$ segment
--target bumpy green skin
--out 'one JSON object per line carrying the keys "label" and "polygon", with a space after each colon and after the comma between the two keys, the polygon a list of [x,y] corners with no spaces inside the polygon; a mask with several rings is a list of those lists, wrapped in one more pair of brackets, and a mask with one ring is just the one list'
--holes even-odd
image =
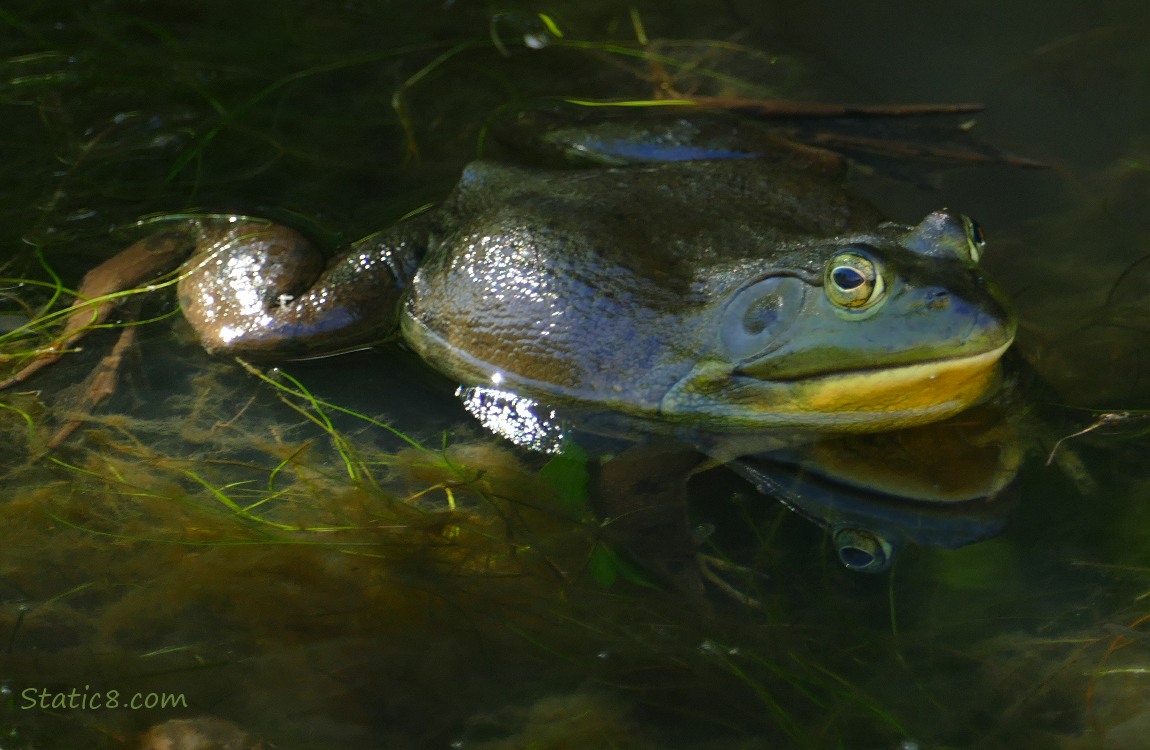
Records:
{"label": "bumpy green skin", "polygon": [[874,226],[879,221],[872,208],[848,197],[832,180],[774,173],[751,161],[701,161],[598,170],[540,171],[488,163],[470,164],[445,209],[449,218],[417,272],[401,316],[405,340],[437,368],[467,383],[490,384],[498,371],[509,390],[590,402],[629,411],[654,411],[665,394],[700,361],[718,358],[718,319],[730,296],[752,279],[783,271],[821,284],[823,258],[812,252],[812,242]]}
{"label": "bumpy green skin", "polygon": [[[687,389],[705,392],[684,418],[714,426],[770,426],[770,415],[744,421],[744,406],[763,382],[793,381],[845,371],[883,368],[976,354],[1008,343],[1014,331],[1010,314],[969,263],[952,251],[937,257],[906,246],[917,236],[913,228],[883,224],[874,209],[844,192],[835,176],[806,173],[751,160],[685,162],[614,169],[546,172],[486,163],[471,164],[444,210],[445,217],[406,297],[401,320],[405,340],[438,369],[465,383],[492,385],[547,401],[587,405],[643,416],[671,418],[668,398]],[[821,290],[826,263],[847,247],[864,247],[883,266],[887,297],[877,309],[855,314],[836,307]],[[739,322],[728,319],[747,290],[772,276],[786,279],[790,318],[773,328],[760,348],[732,345],[723,338],[738,333]],[[949,234],[965,233],[960,223]]]}
{"label": "bumpy green skin", "polygon": [[[554,404],[626,415],[649,423],[680,422],[720,431],[793,426],[793,420],[773,417],[772,406],[799,397],[793,385],[837,375],[959,358],[1003,348],[1013,337],[1014,321],[998,295],[978,274],[969,221],[948,212],[933,213],[916,228],[885,223],[872,207],[843,191],[837,166],[785,151],[760,158],[687,161],[604,169],[540,170],[479,161],[467,167],[455,191],[437,209],[359,242],[326,267],[269,288],[257,266],[270,251],[235,237],[206,244],[180,289],[185,312],[209,350],[298,357],[368,345],[401,330],[404,341],[436,368],[463,384],[492,386]],[[828,264],[845,250],[860,250],[880,268],[885,292],[881,302],[858,312],[834,304],[824,288]],[[822,426],[835,427],[835,415],[828,414]]]}

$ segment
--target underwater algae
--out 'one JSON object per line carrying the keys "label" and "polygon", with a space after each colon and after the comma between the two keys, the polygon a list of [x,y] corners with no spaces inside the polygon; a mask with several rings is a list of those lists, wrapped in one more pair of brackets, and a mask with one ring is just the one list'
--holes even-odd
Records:
{"label": "underwater algae", "polygon": [[[727,696],[708,710],[707,724],[767,720],[810,745],[810,729],[793,718],[775,681],[794,697],[851,693],[851,685],[809,657],[697,641],[701,631],[736,638],[730,628],[761,630],[767,622],[740,616],[722,625],[704,611],[685,610],[679,597],[620,570],[606,589],[593,570],[601,528],[535,472],[489,441],[380,453],[363,434],[343,435],[339,449],[325,430],[301,441],[298,429],[269,427],[251,407],[239,415],[225,399],[205,408],[206,388],[185,404],[178,439],[199,447],[196,455],[168,456],[164,443],[177,440],[169,420],[97,419],[88,427],[83,446],[10,474],[16,498],[4,504],[1,543],[6,551],[0,575],[9,589],[2,628],[8,635],[7,684],[56,691],[81,683],[106,691],[109,681],[137,690],[182,696],[197,711],[211,711],[276,736],[390,736],[400,745],[450,729],[509,748],[520,722],[527,733],[540,718],[568,715],[587,734],[587,747],[613,731],[660,747],[659,734],[604,697],[604,690],[641,690],[642,703],[673,716],[703,696]],[[31,715],[20,736],[58,736],[63,726],[83,735],[84,713],[57,711]],[[147,715],[100,717],[100,732],[124,740]],[[586,695],[569,692],[572,678],[606,682]],[[587,706],[609,706],[589,724],[581,718]],[[731,702],[731,687],[750,687],[743,699]],[[860,710],[884,714],[860,693]],[[348,727],[327,726],[343,717]],[[374,693],[388,698],[365,704]]]}
{"label": "underwater algae", "polygon": [[[458,475],[462,468],[426,451],[389,458],[422,480],[417,498],[392,497],[379,488],[330,477],[329,463],[309,468],[307,444],[265,443],[217,421],[201,445],[230,458],[167,457],[139,437],[152,430],[170,440],[169,423],[133,424],[111,419],[88,433],[89,448],[71,463],[55,458],[12,481],[29,484],[4,505],[2,579],[15,596],[6,610],[9,675],[34,674],[38,683],[109,680],[175,685],[198,709],[229,702],[226,676],[250,660],[252,653],[269,654],[281,679],[328,703],[345,690],[319,684],[306,663],[311,657],[352,670],[363,653],[395,649],[394,671],[410,659],[426,658],[429,628],[445,641],[444,669],[451,669],[452,642],[493,617],[502,624],[535,622],[552,608],[552,577],[545,555],[530,551],[530,536],[512,544],[508,527],[527,511],[517,505],[513,514],[480,513],[475,487]],[[211,472],[246,476],[218,487],[203,477]],[[454,485],[454,512],[443,497],[427,498],[437,485],[441,491]],[[306,655],[316,648],[336,652],[325,658]],[[261,467],[251,454],[262,451],[268,458]],[[497,591],[486,591],[482,580],[498,582]],[[304,663],[291,664],[296,649]],[[230,456],[247,454],[243,465]]]}

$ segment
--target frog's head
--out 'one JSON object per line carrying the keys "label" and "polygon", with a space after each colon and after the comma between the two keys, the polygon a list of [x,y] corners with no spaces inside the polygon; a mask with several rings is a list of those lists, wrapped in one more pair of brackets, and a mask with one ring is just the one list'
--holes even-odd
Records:
{"label": "frog's head", "polygon": [[999,359],[1013,340],[1016,322],[999,291],[981,275],[978,263],[985,244],[981,229],[969,218],[947,210],[930,214],[915,228],[885,223],[872,232],[804,243],[779,256],[781,260],[755,277],[734,285],[710,306],[706,317],[714,345],[710,354],[668,392],[659,407],[667,418],[705,422],[718,429],[785,426],[842,431],[890,430],[940,420],[977,402],[996,381]]}

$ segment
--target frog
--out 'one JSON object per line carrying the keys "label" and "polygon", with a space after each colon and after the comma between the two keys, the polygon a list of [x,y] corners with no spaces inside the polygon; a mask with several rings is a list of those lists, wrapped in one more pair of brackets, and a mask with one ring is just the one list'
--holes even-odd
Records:
{"label": "frog", "polygon": [[1003,295],[978,269],[986,239],[977,223],[953,210],[934,211],[913,226],[891,222],[843,188],[839,169],[811,163],[802,154],[774,152],[750,158],[689,158],[598,169],[543,169],[491,161],[473,161],[439,207],[361,240],[329,262],[301,235],[284,226],[235,219],[228,227],[203,227],[177,286],[180,306],[201,344],[212,353],[256,357],[313,357],[369,346],[397,337],[434,368],[460,384],[495,386],[552,405],[621,416],[632,431],[668,432],[684,437],[802,432],[884,431],[940,421],[978,402],[994,383],[998,362],[1014,338],[1015,320]]}
{"label": "frog", "polygon": [[258,359],[322,357],[398,340],[435,370],[464,387],[488,389],[561,411],[578,429],[637,442],[654,435],[693,446],[719,464],[812,443],[828,436],[890,432],[943,422],[984,401],[1000,381],[1001,359],[1014,340],[1016,320],[1005,294],[980,269],[987,241],[978,223],[945,207],[909,225],[893,221],[845,187],[846,160],[768,137],[749,148],[737,124],[715,139],[684,116],[663,132],[638,148],[613,148],[606,163],[539,165],[484,158],[466,165],[455,187],[439,204],[358,241],[329,259],[299,232],[282,224],[239,216],[195,221],[170,233],[191,253],[178,275],[179,306],[200,344],[212,354]]}

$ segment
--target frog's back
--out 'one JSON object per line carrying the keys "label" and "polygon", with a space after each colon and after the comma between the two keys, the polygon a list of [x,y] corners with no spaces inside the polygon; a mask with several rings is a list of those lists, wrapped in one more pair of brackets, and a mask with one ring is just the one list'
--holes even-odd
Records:
{"label": "frog's back", "polygon": [[449,375],[469,384],[501,384],[522,394],[601,405],[620,412],[653,412],[665,392],[714,347],[716,300],[753,277],[782,269],[814,277],[821,275],[821,261],[803,254],[804,238],[834,236],[875,224],[875,210],[843,192],[836,175],[770,168],[755,160],[676,162],[614,169],[542,171],[481,162],[470,165],[441,212],[442,218],[404,306],[404,336],[419,353]]}

